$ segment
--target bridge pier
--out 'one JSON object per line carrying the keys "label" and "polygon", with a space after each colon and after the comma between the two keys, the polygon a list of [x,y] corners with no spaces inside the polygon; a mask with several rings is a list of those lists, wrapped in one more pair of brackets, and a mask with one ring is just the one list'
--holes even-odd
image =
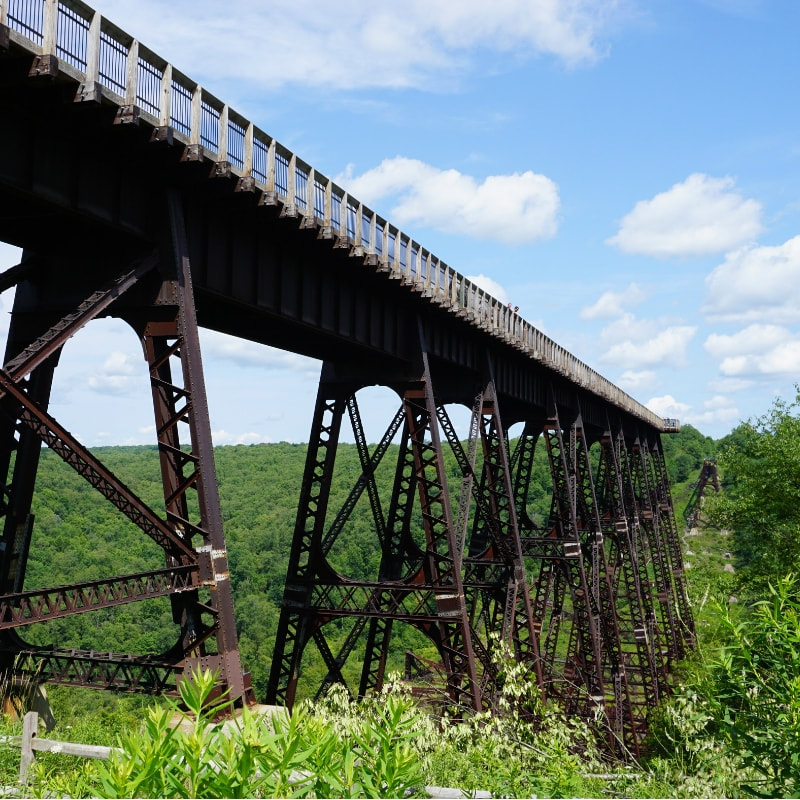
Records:
{"label": "bridge pier", "polygon": [[[611,747],[638,752],[648,711],[666,691],[669,667],[684,654],[690,611],[677,595],[686,591],[674,566],[675,532],[664,465],[658,446],[621,425],[585,426],[578,402],[564,404],[565,420],[552,390],[550,406],[527,421],[511,456],[488,358],[484,381],[456,386],[438,382],[423,348],[421,376],[382,375],[380,381],[398,391],[400,407],[371,453],[366,444],[354,393],[364,384],[343,366],[328,362],[323,367],[269,686],[268,702],[295,702],[306,646],[314,643],[328,671],[315,693],[321,697],[334,682],[344,684],[354,696],[382,688],[392,652],[393,625],[406,621],[428,636],[439,658],[408,654],[408,675],[440,675],[440,691],[449,705],[490,709],[500,686],[490,632],[496,632],[518,660],[527,665],[544,698],[556,700],[568,714],[604,721]],[[368,495],[374,534],[382,553],[378,575],[369,580],[340,575],[328,557],[361,495]],[[353,427],[362,471],[339,511],[329,508],[339,435],[346,416]],[[550,516],[537,526],[527,511],[536,444],[544,444],[553,488]],[[471,408],[470,431],[462,443],[439,397],[440,393]],[[395,477],[390,498],[380,498],[374,475],[389,452],[396,453]],[[336,653],[325,636],[325,625],[342,617],[355,620]],[[446,458],[456,462],[461,485],[445,469]]]}
{"label": "bridge pier", "polygon": [[[44,681],[124,691],[175,693],[178,681],[196,665],[218,671],[220,688],[236,699],[245,698],[250,690],[240,664],[199,345],[190,270],[179,204],[173,202],[170,209],[171,232],[162,248],[125,267],[81,261],[79,273],[69,261],[26,253],[13,311],[4,365],[0,373],[0,407],[3,413],[0,435],[0,466],[6,487],[0,511],[4,517],[0,582],[0,666]],[[91,320],[109,313],[125,318],[140,336],[149,370],[161,468],[165,515],[150,508],[47,412],[53,372],[64,343]],[[31,505],[41,444],[45,443],[102,494],[126,517],[163,550],[164,567],[133,575],[123,575],[64,586],[23,591],[25,564],[33,533]],[[148,654],[103,653],[30,646],[16,629],[50,619],[168,595],[179,632],[175,645],[165,653]]]}
{"label": "bridge pier", "polygon": [[[436,406],[427,357],[422,353],[421,373],[412,378],[404,375],[392,376],[402,403],[373,453],[368,451],[354,393],[362,385],[339,377],[337,366],[328,361],[322,368],[270,679],[267,702],[294,703],[304,648],[313,640],[329,669],[322,690],[334,682],[346,683],[341,670],[368,624],[359,693],[382,686],[394,621],[407,622],[423,632],[435,645],[447,676],[446,692],[451,703],[480,710],[482,702],[462,574],[463,538],[459,541],[451,508]],[[339,575],[329,562],[329,553],[363,491],[367,491],[378,545],[382,553],[378,577],[370,582]],[[358,446],[362,472],[340,511],[330,521],[328,507],[340,429],[344,415],[348,414]],[[391,497],[386,508],[376,489],[374,474],[398,434],[400,438]],[[355,617],[354,625],[337,656],[333,656],[324,634],[325,623],[345,617]],[[414,536],[411,521],[415,512],[420,518],[422,539]]]}

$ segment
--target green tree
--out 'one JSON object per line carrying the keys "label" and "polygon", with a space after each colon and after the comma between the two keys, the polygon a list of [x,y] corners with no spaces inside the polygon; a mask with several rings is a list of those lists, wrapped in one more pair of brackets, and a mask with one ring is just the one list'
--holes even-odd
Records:
{"label": "green tree", "polygon": [[796,502],[800,491],[800,395],[792,402],[777,400],[766,415],[739,426],[718,459],[718,466],[724,478],[724,492],[709,498],[705,519],[714,525],[731,530],[736,552],[742,567],[746,567],[748,580],[762,589],[767,581],[781,578],[790,572],[800,570],[800,505]]}
{"label": "green tree", "polygon": [[756,603],[743,620],[738,620],[727,607],[722,612],[722,623],[729,641],[716,655],[706,660],[707,671],[700,679],[701,707],[709,714],[712,730],[738,756],[745,771],[757,777],[755,781],[742,783],[741,788],[760,796],[797,796],[800,791],[800,580],[792,574],[769,586],[770,598]]}

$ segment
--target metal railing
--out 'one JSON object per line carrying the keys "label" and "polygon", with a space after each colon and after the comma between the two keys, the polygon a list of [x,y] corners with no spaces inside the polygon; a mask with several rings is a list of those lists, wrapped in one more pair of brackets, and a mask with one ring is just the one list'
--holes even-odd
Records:
{"label": "metal railing", "polygon": [[[55,55],[59,69],[83,85],[97,86],[101,95],[119,106],[136,106],[140,117],[156,127],[171,127],[175,140],[199,149],[200,156],[224,165],[234,177],[251,177],[259,190],[273,194],[295,214],[311,219],[348,243],[357,255],[372,257],[376,265],[426,297],[509,344],[583,388],[663,431],[663,420],[534,327],[512,309],[463,276],[399,230],[195,82],[79,0],[0,0],[0,25],[8,26],[10,40],[37,55]],[[99,98],[89,91],[85,96]]]}

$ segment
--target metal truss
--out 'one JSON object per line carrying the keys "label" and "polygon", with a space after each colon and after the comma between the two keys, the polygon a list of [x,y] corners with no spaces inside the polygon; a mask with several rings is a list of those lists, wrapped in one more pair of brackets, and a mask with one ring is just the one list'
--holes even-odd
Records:
{"label": "metal truss", "polygon": [[[155,252],[95,291],[83,302],[60,317],[52,311],[57,302],[47,296],[47,283],[41,283],[42,306],[14,308],[5,364],[0,371],[0,469],[4,474],[1,511],[4,518],[0,606],[0,659],[5,669],[35,673],[38,680],[123,691],[172,692],[187,669],[197,663],[217,670],[220,691],[229,691],[231,698],[244,698],[249,690],[240,666],[210,433],[188,258],[180,203],[171,197],[169,207],[171,261]],[[166,517],[148,506],[47,412],[53,373],[64,343],[91,320],[105,314],[128,315],[140,335],[149,369],[159,448]],[[158,546],[164,553],[166,567],[142,573],[23,592],[25,569],[33,535],[32,497],[41,443],[46,444]],[[130,655],[29,647],[14,629],[52,619],[169,595],[179,633],[175,646],[161,655]],[[48,262],[32,257],[20,275],[33,282],[48,279]],[[189,436],[180,437],[179,426],[185,426]]]}
{"label": "metal truss", "polygon": [[[514,494],[533,603],[546,696],[556,698],[567,711],[588,718],[604,717],[611,747],[638,753],[645,733],[648,712],[668,690],[670,664],[686,650],[674,640],[679,633],[666,639],[665,628],[691,614],[682,581],[679,543],[673,534],[674,516],[658,444],[624,434],[620,426],[609,423],[604,431],[584,427],[580,412],[565,424],[554,400],[549,419],[527,422],[512,457]],[[536,445],[545,444],[553,483],[552,509],[548,521],[535,525],[526,511]]]}
{"label": "metal truss", "polygon": [[102,609],[147,599],[171,595],[197,588],[197,571],[190,564],[153,571],[47,589],[3,595],[0,599],[0,630],[22,626],[79,613]]}
{"label": "metal truss", "polygon": [[[690,612],[680,599],[679,548],[673,534],[674,518],[658,443],[624,434],[620,427],[586,428],[579,410],[565,423],[554,400],[548,417],[528,421],[511,456],[489,368],[487,381],[472,399],[468,438],[462,442],[444,406],[435,400],[435,386],[425,358],[421,379],[403,384],[400,408],[374,450],[366,445],[355,395],[359,385],[338,379],[335,364],[323,367],[271,674],[268,702],[294,703],[306,646],[314,644],[328,670],[315,695],[320,698],[334,682],[348,685],[348,659],[361,665],[361,679],[349,692],[361,695],[383,686],[395,622],[407,622],[426,634],[439,652],[438,662],[411,652],[404,654],[408,679],[425,684],[424,695],[456,706],[489,709],[502,686],[490,644],[494,635],[505,641],[518,661],[527,665],[546,699],[556,700],[566,713],[601,722],[611,748],[639,753],[649,711],[666,691],[669,666],[683,651],[684,635],[664,630]],[[339,575],[327,559],[361,496],[367,496],[382,557],[378,575],[368,581]],[[353,428],[362,470],[338,512],[329,509],[339,432],[346,416]],[[553,489],[550,517],[537,527],[526,512],[536,446],[545,445]],[[381,498],[373,475],[388,452],[397,453],[391,497]],[[326,634],[326,624],[346,618],[352,621],[335,653]],[[443,465],[446,445],[459,469],[460,481],[447,482]]]}
{"label": "metal truss", "polygon": [[[424,632],[438,649],[448,679],[447,694],[452,704],[480,709],[482,703],[462,577],[462,557],[452,513],[429,368],[425,362],[421,379],[409,382],[403,391],[401,406],[374,453],[368,453],[354,396],[355,387],[337,382],[333,365],[326,364],[321,378],[269,686],[268,702],[294,702],[302,655],[307,644],[313,641],[329,669],[321,691],[335,681],[344,683],[341,668],[367,628],[359,693],[382,685],[394,621],[406,621]],[[355,505],[355,496],[366,488],[382,556],[377,581],[358,581],[337,574],[326,557]],[[340,512],[327,524],[328,503],[341,422],[347,412],[353,425],[363,471]],[[392,495],[385,513],[374,483],[373,472],[398,432],[400,437]],[[356,623],[337,655],[333,656],[324,634],[324,626],[330,619],[356,617]],[[417,513],[421,531],[412,531],[412,517]]]}
{"label": "metal truss", "polygon": [[716,465],[716,459],[711,458],[704,460],[698,479],[695,483],[691,484],[692,490],[684,512],[684,521],[688,531],[697,526],[704,496],[707,488],[710,484],[716,492],[720,492],[721,488]]}

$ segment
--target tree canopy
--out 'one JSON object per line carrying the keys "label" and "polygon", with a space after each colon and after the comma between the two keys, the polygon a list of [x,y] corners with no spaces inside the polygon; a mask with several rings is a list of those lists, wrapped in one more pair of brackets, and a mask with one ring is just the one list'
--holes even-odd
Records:
{"label": "tree canopy", "polygon": [[776,580],[800,568],[800,414],[800,394],[792,402],[776,400],[772,408],[762,417],[742,424],[723,442],[718,461],[724,491],[709,499],[705,520],[719,527],[731,530],[736,554],[740,565],[746,569],[748,580],[763,587],[767,580]]}

